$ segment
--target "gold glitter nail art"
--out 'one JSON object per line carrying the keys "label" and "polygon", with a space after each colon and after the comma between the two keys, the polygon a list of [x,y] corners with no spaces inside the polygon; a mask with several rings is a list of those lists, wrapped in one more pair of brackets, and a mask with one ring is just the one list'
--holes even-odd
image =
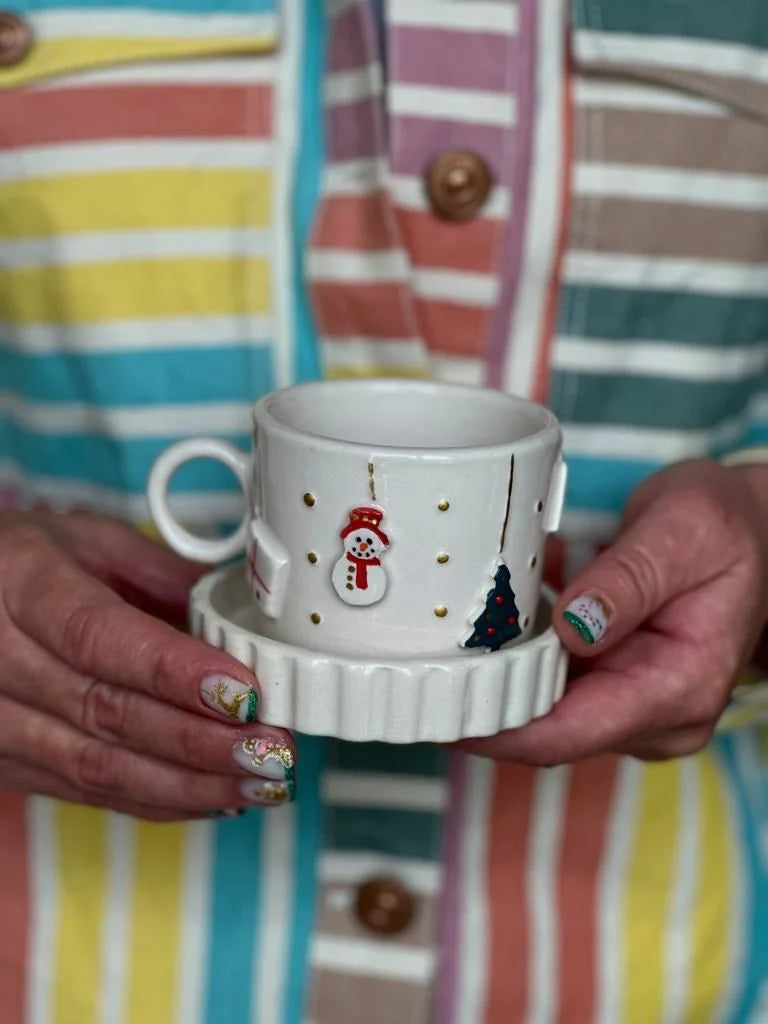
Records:
{"label": "gold glitter nail art", "polygon": [[294,754],[290,747],[274,740],[259,738],[251,738],[245,740],[242,745],[243,750],[250,758],[253,767],[257,769],[263,766],[267,760],[276,760],[280,762],[287,774],[295,768],[295,759]]}

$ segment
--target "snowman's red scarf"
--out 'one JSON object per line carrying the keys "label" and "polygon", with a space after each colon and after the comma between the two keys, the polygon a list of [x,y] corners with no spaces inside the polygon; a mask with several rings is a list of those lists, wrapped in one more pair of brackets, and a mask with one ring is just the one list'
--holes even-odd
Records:
{"label": "snowman's red scarf", "polygon": [[363,590],[368,590],[367,569],[372,566],[380,566],[381,562],[379,558],[363,559],[355,556],[350,553],[346,553],[347,560],[354,564],[356,568],[356,582],[355,580],[356,589]]}

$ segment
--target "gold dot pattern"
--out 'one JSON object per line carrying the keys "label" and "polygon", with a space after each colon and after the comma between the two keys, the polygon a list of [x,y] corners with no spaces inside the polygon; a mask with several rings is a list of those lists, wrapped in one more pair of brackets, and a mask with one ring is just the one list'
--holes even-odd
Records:
{"label": "gold dot pattern", "polygon": [[312,623],[316,624],[320,624],[322,620],[321,614],[314,612],[316,613],[312,613],[311,618]]}
{"label": "gold dot pattern", "polygon": [[308,507],[313,507],[316,503],[316,499],[314,495],[308,492],[304,494],[303,498],[304,504]]}
{"label": "gold dot pattern", "polygon": [[443,499],[438,502],[437,508],[441,511],[447,511],[450,507],[450,503],[445,499]]}
{"label": "gold dot pattern", "polygon": [[317,564],[318,560],[318,556],[316,552],[309,552],[307,555],[307,559],[309,563],[313,565]]}
{"label": "gold dot pattern", "polygon": [[448,611],[447,607],[440,605],[435,608],[435,615],[439,618],[444,618],[448,615]]}
{"label": "gold dot pattern", "polygon": [[437,563],[443,565],[449,562],[450,556],[446,553],[442,553],[437,556]]}

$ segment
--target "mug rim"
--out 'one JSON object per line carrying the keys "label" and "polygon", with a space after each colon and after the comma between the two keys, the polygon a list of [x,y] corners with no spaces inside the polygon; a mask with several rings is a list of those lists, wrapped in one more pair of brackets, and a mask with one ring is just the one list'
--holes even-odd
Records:
{"label": "mug rim", "polygon": [[[320,444],[324,448],[339,451],[371,451],[394,455],[415,455],[458,459],[536,447],[544,442],[552,433],[560,437],[562,433],[558,418],[544,405],[511,393],[485,387],[425,379],[372,377],[363,379],[350,378],[304,382],[270,392],[256,403],[252,411],[253,422],[266,421],[273,432],[294,440]],[[393,391],[404,387],[425,394],[439,392],[464,396],[471,395],[477,399],[481,409],[483,396],[528,410],[534,409],[541,418],[541,425],[537,430],[512,440],[455,446],[419,445],[399,445],[342,439],[292,425],[278,418],[270,409],[271,405],[286,394],[298,392],[360,390]]]}

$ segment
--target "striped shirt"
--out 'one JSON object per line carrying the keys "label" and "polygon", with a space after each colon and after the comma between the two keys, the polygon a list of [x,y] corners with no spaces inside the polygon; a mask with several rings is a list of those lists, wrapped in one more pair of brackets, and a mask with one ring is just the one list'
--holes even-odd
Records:
{"label": "striped shirt", "polygon": [[[557,582],[572,574],[608,540],[631,488],[664,463],[768,440],[768,19],[754,0],[670,4],[661,0],[409,0],[222,0],[83,0],[12,0],[35,34],[28,58],[0,71],[0,488],[5,503],[84,504],[144,523],[146,476],[155,457],[174,439],[208,432],[246,446],[251,401],[274,387],[317,376],[412,375],[487,384],[547,401],[563,422],[571,479],[563,538],[554,548],[550,576]],[[547,771],[475,760],[420,747],[390,748],[299,737],[302,783],[295,806],[232,821],[156,826],[93,810],[0,792],[0,1020],[5,1024],[358,1024],[487,1024],[760,1023],[768,1019],[767,747],[764,728],[734,716],[701,755],[657,766],[612,757]],[[479,215],[460,225],[435,218],[423,184],[432,159],[456,149],[475,151],[491,171],[495,187]],[[354,913],[358,885],[386,874],[400,878],[417,900],[414,925],[392,941],[367,932]],[[240,514],[229,477],[202,466],[177,475],[175,509],[190,524],[226,523]]]}

